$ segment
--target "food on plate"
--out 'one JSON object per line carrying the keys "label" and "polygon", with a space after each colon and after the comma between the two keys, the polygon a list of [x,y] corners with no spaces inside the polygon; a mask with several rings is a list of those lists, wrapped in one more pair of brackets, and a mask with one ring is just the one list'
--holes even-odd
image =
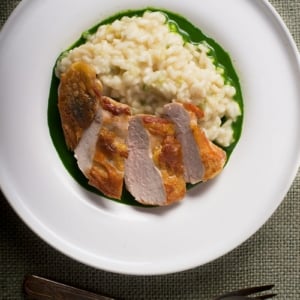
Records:
{"label": "food on plate", "polygon": [[58,103],[60,115],[66,143],[70,149],[74,151],[78,164],[79,168],[88,179],[90,184],[100,190],[105,196],[116,198],[120,198],[122,193],[124,172],[124,161],[127,156],[127,147],[125,141],[127,136],[128,120],[130,113],[130,108],[126,105],[122,104],[102,95],[102,86],[100,81],[96,78],[96,74],[93,67],[83,62],[76,62],[70,66],[67,72],[62,75],[59,91]]}
{"label": "food on plate", "polygon": [[184,177],[181,145],[175,136],[175,128],[174,124],[166,119],[149,115],[136,115],[130,119],[129,124],[127,144],[128,142],[128,157],[125,164],[125,181],[127,190],[132,194],[137,201],[144,204],[157,205],[166,205],[183,199],[186,191],[186,183]]}
{"label": "food on plate", "polygon": [[100,82],[96,77],[95,69],[91,65],[81,62],[76,62],[70,67],[66,73],[62,74],[58,94],[59,92],[58,104],[63,130],[67,146],[72,150],[76,147],[85,129],[90,125],[94,118],[98,107],[98,99],[102,91],[102,86]]}
{"label": "food on plate", "polygon": [[102,95],[99,99],[99,105],[93,121],[87,129],[83,133],[80,141],[74,151],[80,169],[87,178],[90,184],[98,189],[105,195],[113,198],[120,199],[122,194],[124,174],[125,160],[128,157],[126,140],[128,128],[128,121],[130,114],[130,110],[128,106],[115,101]]}
{"label": "food on plate", "polygon": [[[48,107],[48,123],[54,144],[64,164],[76,180],[86,188],[94,192],[99,191],[106,196],[128,204],[167,205],[183,199],[187,189],[194,184],[212,179],[222,171],[241,134],[243,106],[239,81],[228,54],[214,41],[206,36],[192,24],[181,16],[162,10],[149,8],[142,10],[122,12],[103,21],[84,33],[81,38],[59,56],[54,69]],[[56,121],[60,119],[62,132],[59,132]]]}
{"label": "food on plate", "polygon": [[174,122],[176,130],[176,136],[180,142],[182,148],[184,167],[184,173],[185,181],[193,184],[211,179],[221,172],[226,162],[226,152],[219,147],[213,144],[207,137],[205,133],[198,123],[199,118],[201,120],[204,116],[203,112],[198,108],[192,104],[174,102],[164,106],[164,113],[167,118]]}
{"label": "food on plate", "polygon": [[205,43],[194,44],[185,40],[183,36],[171,30],[168,24],[166,15],[158,11],[147,11],[141,16],[123,17],[109,24],[100,25],[94,34],[88,35],[85,43],[64,54],[58,62],[56,68],[56,73],[59,78],[74,62],[83,61],[95,67],[97,77],[103,85],[103,94],[130,106],[133,114],[141,113],[161,115],[164,105],[175,99],[180,99],[200,107],[204,112],[204,117],[201,124],[209,139],[224,147],[228,146],[233,142],[234,136],[231,125],[241,113],[239,105],[233,98],[236,92],[235,87],[225,81],[222,75],[224,71],[221,66],[216,66],[209,55],[210,49]]}

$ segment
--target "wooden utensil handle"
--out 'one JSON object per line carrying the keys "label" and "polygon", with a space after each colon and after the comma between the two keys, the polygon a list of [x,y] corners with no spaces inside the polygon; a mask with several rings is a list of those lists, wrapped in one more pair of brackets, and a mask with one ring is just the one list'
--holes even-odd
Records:
{"label": "wooden utensil handle", "polygon": [[51,299],[64,300],[117,300],[112,298],[100,295],[83,290],[57,282],[44,278],[33,275],[27,275],[24,279],[23,288],[24,286],[24,291],[28,299],[35,300],[47,300]]}

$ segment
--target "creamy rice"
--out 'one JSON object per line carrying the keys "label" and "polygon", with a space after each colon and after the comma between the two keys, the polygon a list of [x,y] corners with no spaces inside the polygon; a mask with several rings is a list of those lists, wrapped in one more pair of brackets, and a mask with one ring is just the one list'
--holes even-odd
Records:
{"label": "creamy rice", "polygon": [[[233,141],[233,132],[231,125],[241,113],[239,106],[233,99],[236,92],[234,87],[225,83],[222,75],[223,69],[215,66],[209,54],[209,50],[204,44],[196,45],[184,42],[183,38],[177,33],[170,31],[164,14],[157,12],[145,12],[143,17],[124,17],[110,24],[100,26],[95,34],[89,36],[86,43],[68,52],[57,64],[56,73],[58,77],[75,61],[83,61],[91,64],[95,67],[97,75],[104,87],[104,94],[131,106],[134,114],[140,113],[161,114],[163,105],[175,99],[192,103],[202,108],[205,116],[200,125],[205,131],[209,139],[218,143],[223,146],[229,146]],[[221,123],[223,118],[227,119],[225,123]]]}

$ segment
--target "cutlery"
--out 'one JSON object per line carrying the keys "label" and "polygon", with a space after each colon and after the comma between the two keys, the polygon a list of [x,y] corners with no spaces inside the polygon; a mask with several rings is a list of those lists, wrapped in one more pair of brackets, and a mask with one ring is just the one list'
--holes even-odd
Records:
{"label": "cutlery", "polygon": [[275,286],[273,285],[265,285],[263,286],[259,286],[247,288],[242,289],[227,293],[224,294],[214,299],[215,300],[245,300],[254,299],[258,300],[269,299],[274,297],[278,294],[273,293],[250,297],[249,295],[261,292],[267,291],[273,288]]}
{"label": "cutlery", "polygon": [[27,275],[24,279],[23,285],[25,294],[27,295],[26,299],[37,300],[51,299],[70,300],[116,300],[116,299],[93,293],[60,283],[44,278],[38,276],[32,275]]}
{"label": "cutlery", "polygon": [[[26,295],[26,299],[37,300],[55,299],[66,300],[117,300],[117,299],[102,295],[93,293],[64,284],[60,283],[41,277],[33,275],[26,275],[23,283],[24,291]],[[266,285],[262,286],[258,286],[239,290],[223,294],[213,300],[247,300],[254,299],[258,300],[269,299],[276,296],[276,294],[272,293],[259,296],[255,296],[251,297],[249,295],[270,290],[275,286],[273,285]]]}

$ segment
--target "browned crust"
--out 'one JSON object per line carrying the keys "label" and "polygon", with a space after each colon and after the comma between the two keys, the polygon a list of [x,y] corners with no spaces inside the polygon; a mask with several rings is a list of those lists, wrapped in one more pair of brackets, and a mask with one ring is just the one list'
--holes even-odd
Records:
{"label": "browned crust", "polygon": [[99,189],[102,193],[111,198],[120,199],[122,194],[123,180],[123,176],[116,172],[114,168],[110,164],[104,163],[100,163],[98,164],[94,164],[92,168],[88,172],[87,176],[89,180],[89,184]]}
{"label": "browned crust", "polygon": [[143,124],[150,134],[154,136],[157,141],[152,149],[153,160],[155,164],[161,172],[162,178],[167,197],[165,205],[182,200],[186,192],[186,184],[184,178],[183,158],[182,154],[181,145],[175,136],[175,126],[170,120],[148,115],[142,117]]}
{"label": "browned crust", "polygon": [[113,198],[120,199],[122,194],[123,181],[124,173],[124,160],[127,155],[127,147],[124,142],[117,142],[117,137],[115,133],[111,131],[104,127],[100,130],[95,153],[91,170],[89,171],[87,175],[90,184],[96,187],[106,195]]}
{"label": "browned crust", "polygon": [[122,195],[125,161],[128,156],[128,150],[125,141],[125,137],[121,136],[120,128],[116,127],[118,122],[128,122],[128,117],[130,114],[130,110],[128,106],[117,102],[107,97],[101,97],[101,104],[102,108],[110,113],[110,114],[103,118],[102,125],[98,135],[95,154],[93,160],[92,167],[87,176],[90,184],[94,186],[107,196],[117,199],[120,199]]}
{"label": "browned crust", "polygon": [[62,74],[59,88],[58,99],[58,105],[61,121],[66,143],[69,149],[74,150],[80,139],[84,130],[90,125],[94,118],[98,106],[99,96],[102,91],[102,85],[96,78],[96,74],[93,67],[83,62],[77,62],[72,64],[66,73]]}
{"label": "browned crust", "polygon": [[185,182],[183,178],[179,178],[175,176],[165,175],[165,171],[162,171],[162,175],[164,179],[164,185],[166,192],[167,196],[166,205],[177,202],[183,199],[186,193],[186,186]]}
{"label": "browned crust", "polygon": [[147,124],[153,126],[151,127],[159,126],[163,124],[164,124],[168,125],[172,123],[168,120],[163,118],[157,117],[153,115],[143,115],[142,118],[144,124],[147,125]]}
{"label": "browned crust", "polygon": [[188,111],[194,113],[197,118],[200,119],[204,117],[204,113],[203,110],[202,110],[197,106],[191,103],[182,103],[183,107]]}
{"label": "browned crust", "polygon": [[223,169],[226,162],[226,152],[208,139],[204,131],[198,125],[198,120],[204,117],[204,112],[198,107],[191,103],[181,103],[186,110],[190,115],[191,122],[190,123],[190,127],[192,131],[194,137],[199,149],[202,163],[204,167],[204,173],[202,181],[206,181],[213,178],[219,174]]}
{"label": "browned crust", "polygon": [[103,96],[102,95],[100,102],[101,100],[101,105],[105,110],[110,112],[111,113],[116,116],[121,115],[129,115],[131,114],[129,106],[124,104],[118,103],[118,105],[117,105],[114,103],[115,101],[107,97]]}
{"label": "browned crust", "polygon": [[183,172],[184,172],[183,163],[183,157],[180,143],[178,141],[174,136],[167,136],[163,141],[161,150],[158,159],[159,161],[159,165],[168,171],[168,173],[174,174],[177,176],[182,176]]}
{"label": "browned crust", "polygon": [[159,167],[162,171],[162,177],[163,179],[167,197],[167,204],[175,202],[181,200],[185,196],[186,190],[186,186],[184,178],[183,158],[182,153],[181,146],[174,136],[166,136],[162,144],[161,152],[158,155],[158,163]]}
{"label": "browned crust", "polygon": [[223,170],[226,160],[226,152],[222,149],[209,140],[203,130],[197,126],[193,126],[192,128],[194,136],[196,141],[199,146],[201,158],[205,170],[202,181],[206,181],[213,178],[217,175]]}
{"label": "browned crust", "polygon": [[174,126],[172,122],[166,119],[150,115],[143,115],[142,118],[143,124],[144,126],[150,133],[158,138],[159,137],[163,138],[167,135],[173,135],[175,134],[175,130]]}

